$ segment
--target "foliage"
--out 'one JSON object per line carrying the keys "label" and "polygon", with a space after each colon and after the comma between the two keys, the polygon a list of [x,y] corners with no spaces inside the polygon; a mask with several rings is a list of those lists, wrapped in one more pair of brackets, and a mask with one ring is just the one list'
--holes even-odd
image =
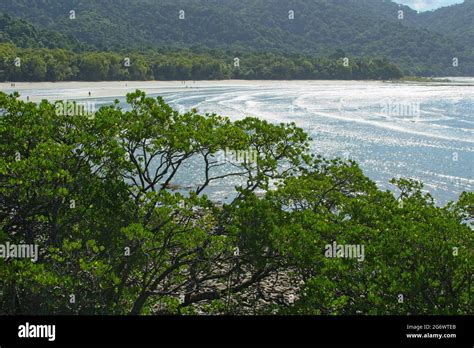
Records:
{"label": "foliage", "polygon": [[[196,109],[180,115],[160,98],[153,99],[138,91],[127,96],[128,110],[121,109],[117,104],[101,108],[94,114],[64,114],[58,102],[24,103],[16,95],[0,94],[0,242],[39,244],[40,254],[38,261],[16,258],[0,259],[0,311],[5,314],[265,314],[473,314],[474,235],[469,225],[473,221],[474,194],[465,192],[460,199],[443,207],[435,206],[431,197],[422,193],[421,183],[401,179],[395,182],[398,194],[380,191],[362,172],[356,163],[325,159],[309,153],[310,141],[307,134],[293,124],[275,124],[249,117],[235,122],[215,114],[199,115]],[[365,260],[325,257],[325,246],[333,242],[365,245]],[[228,203],[221,205],[206,198],[206,188],[214,184],[225,183],[230,177],[240,179]],[[257,151],[256,161],[244,159],[236,161],[220,155],[226,148]],[[195,182],[190,188],[173,189],[173,184],[180,173],[189,172],[190,162],[193,166]],[[403,304],[398,301],[400,293],[404,296]]]}
{"label": "foliage", "polygon": [[[303,54],[307,56],[326,57],[341,48],[351,57],[362,57],[385,58],[400,66],[405,75],[469,76],[474,74],[474,56],[472,40],[472,14],[474,10],[474,2],[470,1],[428,14],[419,14],[405,6],[401,7],[391,1],[373,0],[204,0],[134,0],[63,0],[59,1],[39,0],[17,0],[0,2],[0,11],[22,18],[41,28],[50,30],[75,39],[84,45],[91,46],[100,51],[117,51],[135,49],[155,49],[164,47],[221,49],[244,52],[271,52],[277,54]],[[452,57],[459,58],[459,67],[452,67]],[[398,19],[398,10],[404,11],[404,19]],[[69,12],[75,10],[76,19],[70,19]],[[294,11],[295,19],[289,19],[289,10]],[[184,10],[184,19],[179,18],[180,10]]]}
{"label": "foliage", "polygon": [[77,49],[83,46],[76,40],[54,31],[45,29],[38,29],[27,21],[19,19],[15,19],[4,13],[0,13],[0,43],[11,43],[22,48],[54,48]]}
{"label": "foliage", "polygon": [[[357,58],[350,58],[345,67],[343,59],[327,59],[296,55],[287,56],[253,53],[240,55],[238,67],[234,65],[236,56],[219,51],[201,53],[184,50],[159,52],[153,51],[144,54],[138,53],[88,52],[75,53],[61,49],[18,49],[10,44],[0,44],[0,54],[5,58],[0,64],[0,81],[64,81],[71,80],[92,81],[115,80],[196,80],[251,79],[393,79],[400,78],[402,74],[398,67],[383,59]],[[17,57],[21,59],[19,67],[14,64]]]}

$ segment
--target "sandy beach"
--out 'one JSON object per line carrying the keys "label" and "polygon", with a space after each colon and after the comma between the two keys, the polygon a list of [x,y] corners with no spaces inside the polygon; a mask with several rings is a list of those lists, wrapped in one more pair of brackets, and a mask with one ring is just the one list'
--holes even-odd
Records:
{"label": "sandy beach", "polygon": [[[148,94],[156,94],[168,92],[182,92],[204,88],[241,87],[268,87],[273,88],[277,87],[306,86],[309,88],[313,86],[329,85],[333,87],[338,85],[345,86],[352,85],[356,86],[362,84],[373,87],[379,85],[388,85],[383,81],[376,81],[370,80],[362,81],[330,80],[213,80],[211,81],[113,81],[91,82],[78,81],[58,82],[8,82],[0,83],[0,91],[7,93],[18,91],[21,95],[20,99],[37,102],[46,99],[51,101],[69,99],[77,100],[95,98],[106,98],[123,97],[128,93],[132,92],[138,89],[144,91]],[[429,83],[430,86],[454,85],[456,83],[464,85],[473,85],[474,79],[470,78],[450,78],[451,83]],[[415,83],[412,85],[423,85],[426,83]],[[396,81],[389,84],[400,84]]]}
{"label": "sandy beach", "polygon": [[294,80],[290,81],[286,80],[275,81],[261,80],[214,80],[212,81],[120,81],[86,82],[73,81],[67,82],[23,82],[9,83],[0,83],[0,91],[7,93],[15,91],[19,92],[22,100],[28,100],[37,102],[43,99],[47,99],[51,101],[65,99],[72,99],[76,100],[94,98],[105,98],[122,97],[129,93],[139,89],[149,94],[154,94],[168,92],[181,92],[203,88],[238,87],[274,87],[283,86],[287,87],[293,85],[297,86],[306,85],[309,87],[315,85],[328,84],[332,85],[340,83],[341,85],[366,83],[367,84],[381,84],[384,82],[378,81],[330,81],[316,80],[298,81]]}

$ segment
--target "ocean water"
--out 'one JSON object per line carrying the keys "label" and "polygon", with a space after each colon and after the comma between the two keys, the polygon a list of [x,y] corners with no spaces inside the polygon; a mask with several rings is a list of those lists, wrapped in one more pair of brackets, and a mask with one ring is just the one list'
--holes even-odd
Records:
{"label": "ocean water", "polygon": [[[21,92],[23,97],[56,99],[61,98],[74,99],[78,98],[96,103],[97,108],[118,99],[124,104],[124,93],[139,88],[154,96],[160,95],[171,105],[181,111],[197,108],[200,113],[215,113],[229,117],[234,120],[249,116],[255,116],[275,123],[294,122],[312,136],[312,151],[328,158],[339,157],[352,159],[359,163],[364,172],[383,189],[394,189],[389,183],[390,178],[401,177],[422,181],[426,191],[431,193],[440,205],[457,198],[462,191],[472,191],[474,186],[474,78],[465,78],[453,84],[403,84],[356,81],[243,81],[170,83],[151,82],[128,84],[122,82],[61,88],[40,89],[32,84],[25,86]],[[236,182],[217,182],[205,192],[214,199],[224,200]],[[185,185],[201,179],[198,175],[198,167],[177,178],[178,182]],[[88,98],[87,90],[92,91],[92,98]],[[186,165],[192,169],[195,164],[191,162]]]}

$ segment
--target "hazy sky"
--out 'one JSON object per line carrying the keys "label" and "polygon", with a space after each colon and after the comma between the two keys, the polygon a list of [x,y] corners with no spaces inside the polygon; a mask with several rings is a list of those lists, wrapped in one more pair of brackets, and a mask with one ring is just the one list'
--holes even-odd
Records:
{"label": "hazy sky", "polygon": [[395,2],[400,3],[407,5],[416,10],[423,11],[435,9],[440,7],[447,6],[458,3],[461,3],[465,0],[395,0]]}

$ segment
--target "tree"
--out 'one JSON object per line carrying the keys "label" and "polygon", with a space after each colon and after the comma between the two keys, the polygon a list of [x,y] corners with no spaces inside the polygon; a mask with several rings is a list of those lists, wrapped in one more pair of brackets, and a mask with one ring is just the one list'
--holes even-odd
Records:
{"label": "tree", "polygon": [[79,68],[79,77],[81,80],[96,81],[106,80],[108,74],[109,68],[109,63],[107,59],[103,54],[97,53],[86,53],[80,57],[78,64]]}
{"label": "tree", "polygon": [[[466,193],[443,208],[435,206],[431,197],[422,193],[421,183],[401,179],[394,182],[399,193],[382,192],[366,177],[355,163],[324,159],[309,153],[309,136],[293,124],[271,124],[255,118],[246,118],[235,122],[214,114],[201,115],[194,110],[180,115],[160,98],[153,99],[138,91],[127,96],[128,110],[121,109],[117,103],[102,108],[92,115],[58,101],[54,104],[44,101],[37,105],[20,101],[17,95],[0,94],[0,244],[37,244],[40,249],[38,260],[11,257],[0,259],[0,310],[6,314],[146,314],[173,313],[245,314],[270,313],[293,314],[472,314],[473,302],[472,274],[474,238],[470,226],[473,219],[473,194]],[[363,259],[327,257],[325,247],[333,242],[366,246]],[[229,178],[236,185],[228,201],[222,205],[208,199],[205,189],[214,184],[225,184]],[[189,188],[177,186],[177,178],[187,172],[191,163],[195,180]]]}
{"label": "tree", "polygon": [[29,55],[24,57],[21,67],[20,75],[27,77],[28,80],[35,81],[44,81],[47,71],[47,65],[43,58],[39,56],[33,55]]}

